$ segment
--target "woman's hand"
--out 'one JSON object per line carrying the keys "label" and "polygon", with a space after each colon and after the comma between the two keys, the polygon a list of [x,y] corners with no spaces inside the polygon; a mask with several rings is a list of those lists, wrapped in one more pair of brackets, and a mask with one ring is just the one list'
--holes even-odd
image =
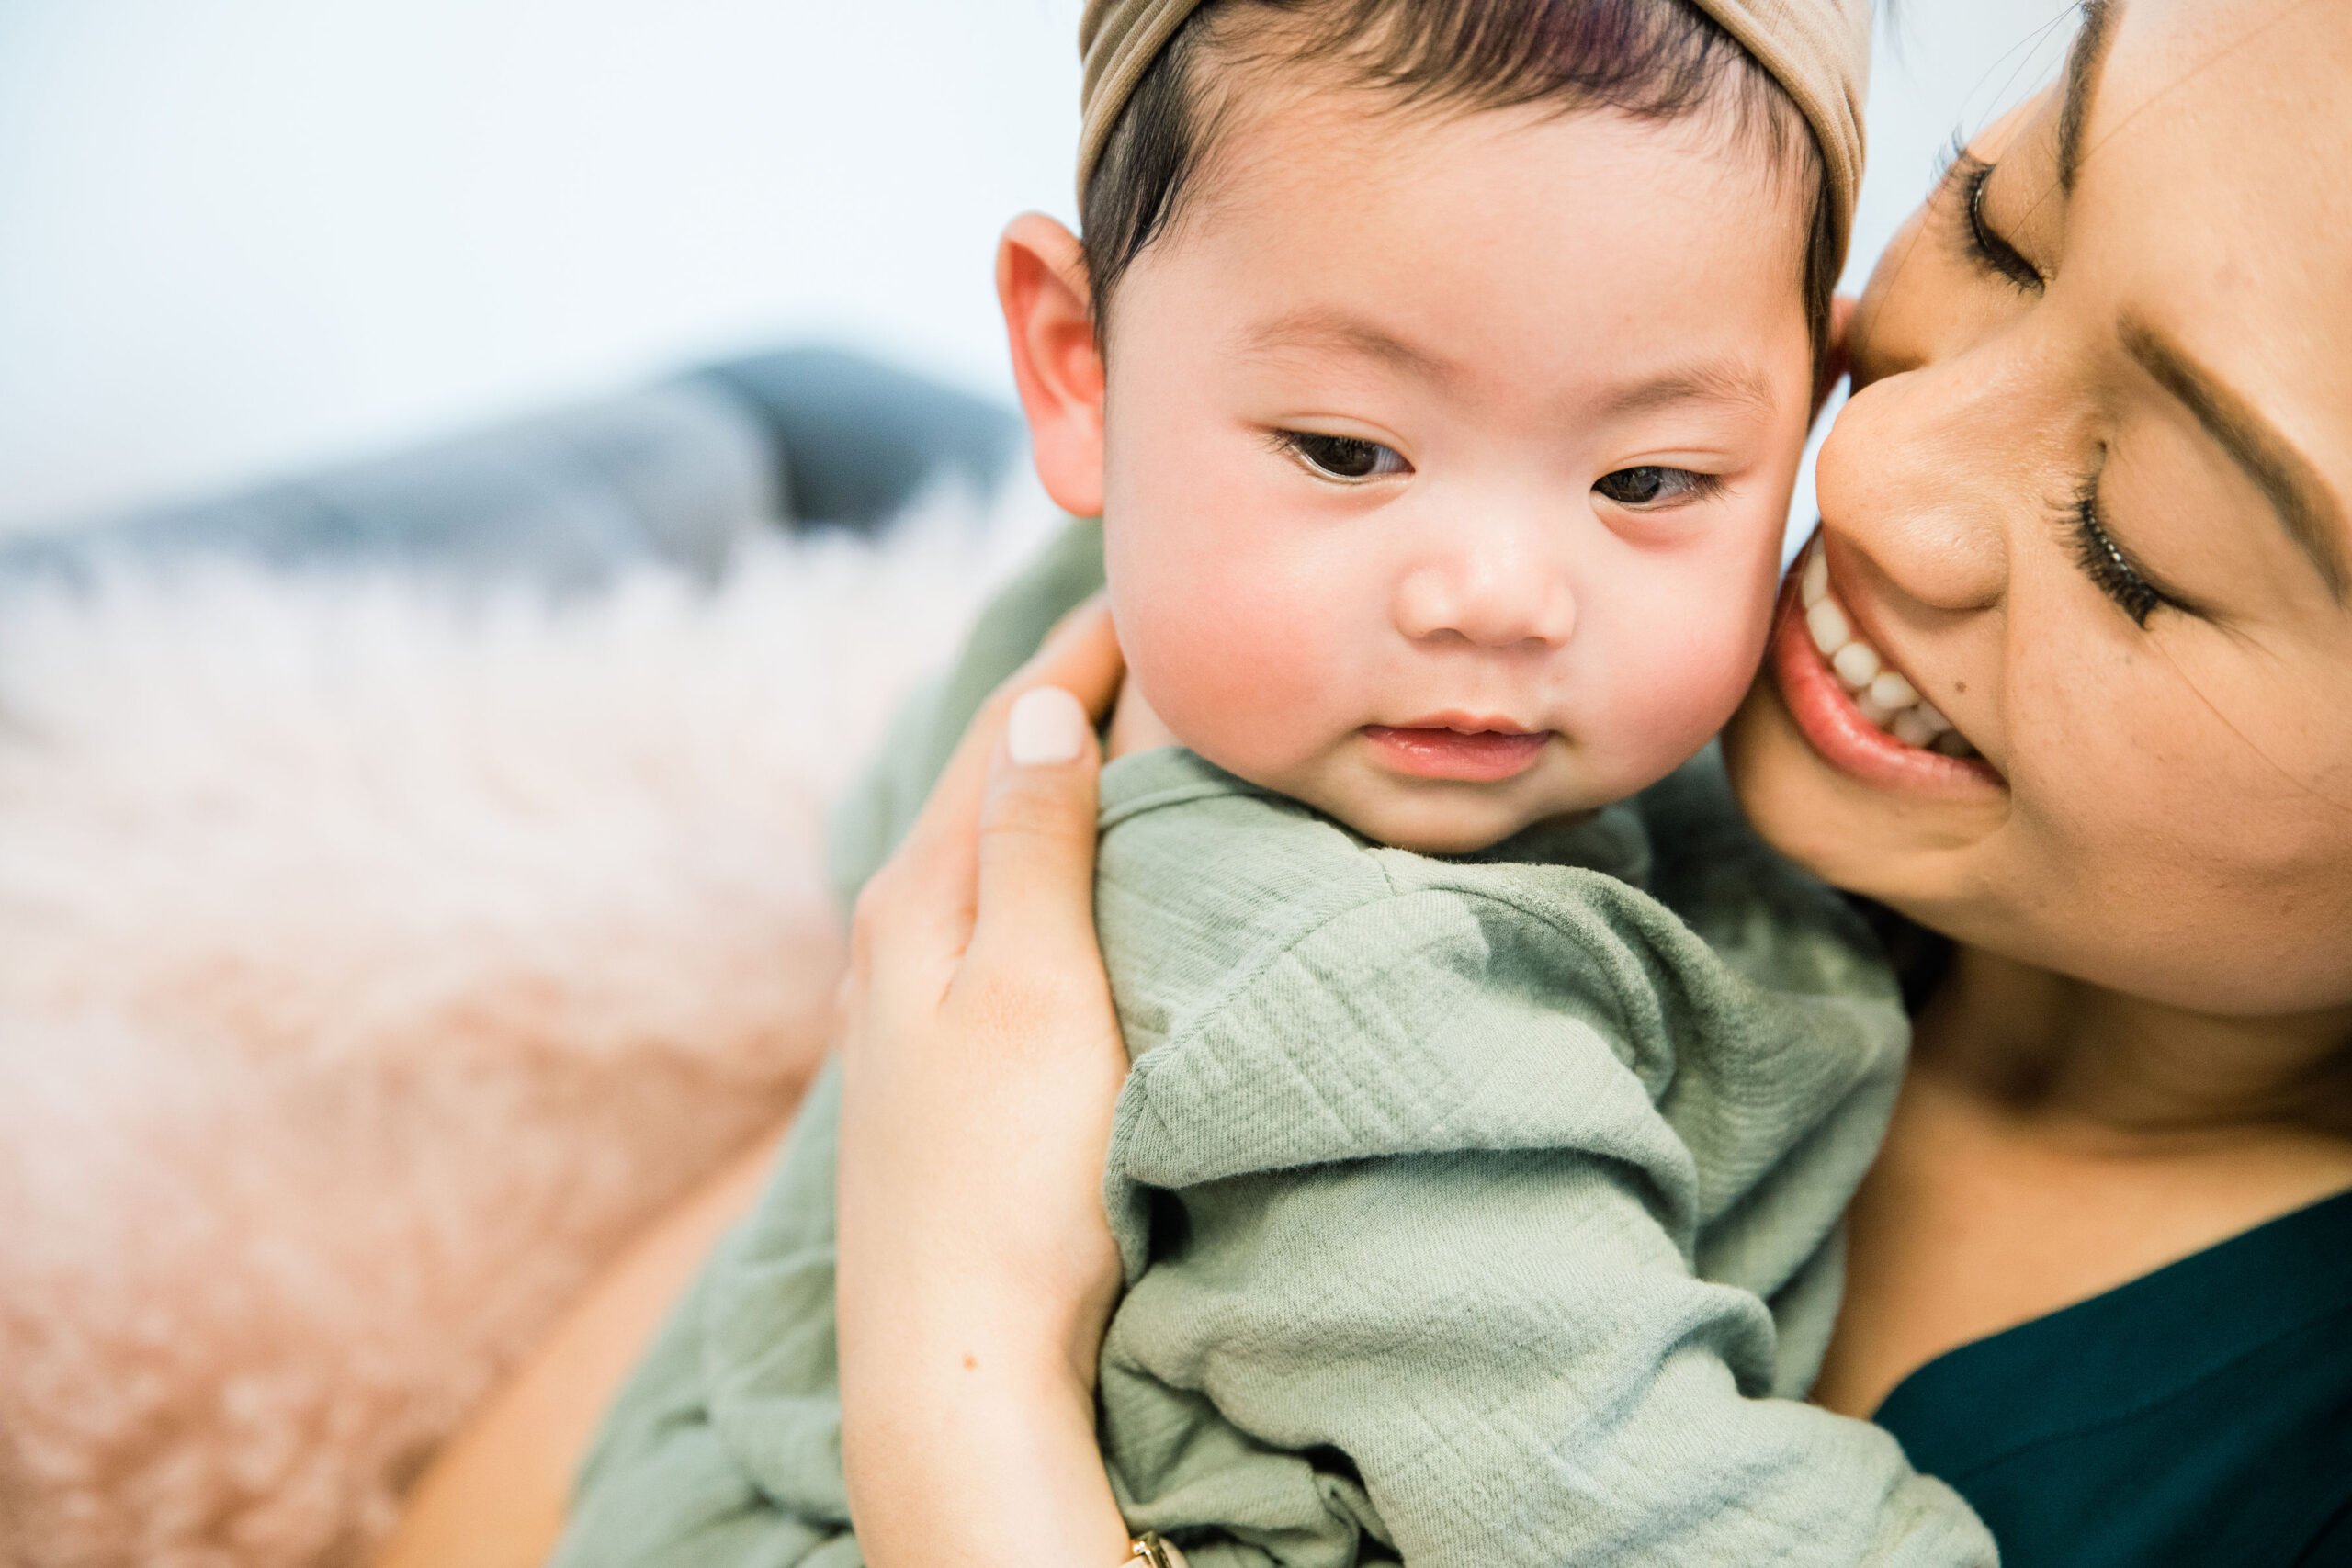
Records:
{"label": "woman's hand", "polygon": [[906,841],[860,897],[842,1000],[838,1297],[844,1463],[866,1560],[1116,1563],[1128,1544],[1096,1450],[1092,1398],[1095,1359],[1120,1275],[1100,1194],[1114,1101],[1128,1067],[1091,920],[1099,752],[1092,726],[1116,694],[1122,665],[1106,609],[1080,610],[978,716]]}

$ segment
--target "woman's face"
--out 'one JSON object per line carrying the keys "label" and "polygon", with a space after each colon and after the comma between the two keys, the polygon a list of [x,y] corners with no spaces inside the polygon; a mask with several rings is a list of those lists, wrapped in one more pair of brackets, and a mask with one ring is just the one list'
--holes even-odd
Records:
{"label": "woman's face", "polygon": [[1888,251],[1855,318],[1853,396],[1819,459],[1828,640],[1844,626],[1947,717],[1981,762],[1904,746],[1872,727],[1820,659],[1793,587],[1771,662],[1726,739],[1736,785],[1761,831],[1832,882],[1879,899],[1960,941],[2152,1000],[2233,1016],[2305,1011],[2352,1003],[2352,198],[2351,9],[2337,0],[2123,0],[2086,25],[2064,84],[1991,129]]}

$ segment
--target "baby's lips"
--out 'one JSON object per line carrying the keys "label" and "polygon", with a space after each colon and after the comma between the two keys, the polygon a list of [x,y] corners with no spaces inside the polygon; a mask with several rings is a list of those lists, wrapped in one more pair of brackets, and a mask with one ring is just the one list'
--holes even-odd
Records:
{"label": "baby's lips", "polygon": [[1495,783],[1515,777],[1532,767],[1552,737],[1549,731],[1481,729],[1465,730],[1445,726],[1366,726],[1363,735],[1388,767],[1409,776],[1472,783]]}

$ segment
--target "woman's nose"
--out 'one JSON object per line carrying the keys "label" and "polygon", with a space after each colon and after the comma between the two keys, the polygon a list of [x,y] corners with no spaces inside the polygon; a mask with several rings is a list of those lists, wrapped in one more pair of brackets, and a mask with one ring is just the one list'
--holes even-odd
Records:
{"label": "woman's nose", "polygon": [[1967,354],[1881,376],[1856,390],[1837,419],[1818,457],[1816,485],[1823,526],[1842,554],[1860,557],[1896,591],[1927,606],[1952,613],[1997,605],[2006,591],[2008,525],[2018,513],[2020,487],[2035,483],[2038,450],[2050,437],[2032,414],[2029,371],[1991,353]]}
{"label": "woman's nose", "polygon": [[1574,633],[1577,618],[1574,594],[1565,570],[1512,537],[1474,541],[1417,564],[1398,581],[1392,615],[1397,629],[1411,641],[1436,643],[1453,641],[1496,649],[1558,648]]}

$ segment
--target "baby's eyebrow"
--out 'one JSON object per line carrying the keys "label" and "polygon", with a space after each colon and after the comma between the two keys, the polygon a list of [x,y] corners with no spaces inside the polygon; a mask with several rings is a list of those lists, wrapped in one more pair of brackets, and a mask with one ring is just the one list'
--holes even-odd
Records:
{"label": "baby's eyebrow", "polygon": [[1296,350],[1351,353],[1382,362],[1394,369],[1436,382],[1458,379],[1459,367],[1438,354],[1403,339],[1363,317],[1325,307],[1310,307],[1284,314],[1247,333],[1240,347],[1245,354]]}
{"label": "baby's eyebrow", "polygon": [[1641,412],[1688,401],[1715,402],[1747,407],[1769,414],[1776,407],[1770,380],[1757,365],[1727,358],[1697,363],[1628,383],[1612,390],[1605,400],[1609,412],[1621,414]]}
{"label": "baby's eyebrow", "polygon": [[[1351,354],[1372,359],[1400,372],[1439,384],[1460,381],[1464,373],[1457,362],[1400,337],[1369,319],[1338,309],[1315,305],[1285,313],[1244,334],[1239,346],[1243,354],[1295,352]],[[1611,388],[1601,400],[1604,412],[1613,415],[1634,414],[1686,402],[1712,402],[1770,414],[1776,407],[1770,378],[1754,363],[1728,356],[1682,366]]]}

